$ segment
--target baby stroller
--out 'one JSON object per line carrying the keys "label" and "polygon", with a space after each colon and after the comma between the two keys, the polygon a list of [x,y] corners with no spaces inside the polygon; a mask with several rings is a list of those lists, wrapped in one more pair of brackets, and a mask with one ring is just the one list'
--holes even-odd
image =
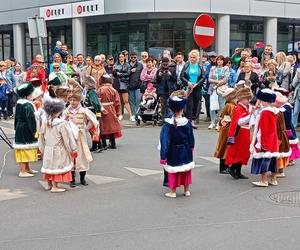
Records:
{"label": "baby stroller", "polygon": [[135,118],[136,120],[136,124],[138,127],[141,123],[141,121],[144,123],[149,122],[153,122],[154,125],[157,125],[159,121],[160,123],[162,119],[162,117],[160,113],[160,104],[159,99],[156,99],[154,102],[147,107],[144,107],[141,103],[140,105]]}

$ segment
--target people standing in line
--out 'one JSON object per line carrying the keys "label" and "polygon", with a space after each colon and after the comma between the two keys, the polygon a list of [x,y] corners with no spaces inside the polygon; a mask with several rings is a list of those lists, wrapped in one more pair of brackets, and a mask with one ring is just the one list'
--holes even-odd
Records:
{"label": "people standing in line", "polygon": [[44,107],[47,117],[47,125],[43,126],[39,138],[39,147],[40,151],[43,156],[43,163],[41,171],[43,174],[43,179],[47,180],[48,184],[46,190],[54,193],[58,193],[66,191],[66,189],[58,187],[58,183],[65,182],[72,182],[72,162],[76,161],[77,151],[77,144],[71,128],[67,122],[61,116],[65,108],[65,103],[60,100],[53,100],[44,102]]}
{"label": "people standing in line", "polygon": [[274,59],[273,49],[272,45],[266,45],[264,49],[264,51],[260,58],[260,62],[262,62],[266,59],[269,60]]}
{"label": "people standing in line", "polygon": [[210,95],[210,111],[211,123],[207,129],[211,129],[215,128],[217,119],[216,115],[216,111],[220,115],[225,105],[225,100],[221,95],[217,95],[216,90],[219,87],[226,85],[228,86],[229,73],[229,69],[226,65],[225,58],[221,55],[217,57],[216,62],[216,66],[213,66],[210,70],[208,81],[209,81],[210,85],[208,92]]}
{"label": "people standing in line", "polygon": [[192,125],[187,118],[182,116],[187,102],[184,96],[186,92],[182,91],[177,91],[172,94],[168,102],[168,106],[173,113],[173,117],[165,119],[165,123],[161,129],[160,138],[160,143],[161,147],[160,152],[160,164],[164,167],[168,180],[168,187],[170,188],[170,192],[166,193],[165,196],[171,198],[176,198],[176,188],[184,185],[184,195],[187,197],[191,196],[190,187],[192,183],[192,175],[191,171],[194,167],[193,154],[194,152],[195,142]]}
{"label": "people standing in line", "polygon": [[83,79],[87,66],[85,62],[85,59],[83,54],[80,53],[76,55],[77,61],[78,61],[77,66],[77,70],[79,74],[79,79],[81,83],[81,79]]}
{"label": "people standing in line", "polygon": [[291,78],[290,73],[291,69],[291,65],[287,60],[286,54],[283,52],[278,52],[276,56],[277,68],[277,84],[281,87],[287,89],[285,90],[290,90],[290,86]]}
{"label": "people standing in line", "polygon": [[152,58],[148,58],[146,61],[146,67],[142,70],[140,78],[142,82],[141,89],[141,93],[144,93],[145,89],[146,89],[148,84],[151,83],[155,86],[156,86],[156,77],[157,71],[158,69],[154,66]]}
{"label": "people standing in line", "polygon": [[[118,56],[118,62],[114,64],[114,69],[113,76],[115,77],[118,82],[118,91],[120,95],[121,101],[124,105],[126,110],[128,113],[131,119],[132,115],[129,103],[128,86],[130,74],[130,68],[129,64],[125,61],[125,55],[121,53]],[[122,115],[120,118],[123,119]]]}
{"label": "people standing in line", "polygon": [[223,111],[221,115],[220,116],[219,127],[219,131],[218,129],[219,135],[217,145],[213,156],[220,159],[219,168],[219,173],[222,174],[228,174],[229,172],[228,165],[225,164],[227,147],[228,133],[229,128],[232,120],[233,112],[234,108],[236,107],[237,91],[236,89],[232,88],[228,88],[223,94],[223,96],[226,101],[226,103]]}
{"label": "people standing in line", "polygon": [[61,55],[59,53],[55,53],[57,54],[54,54],[53,59],[54,59],[52,64],[50,64],[49,73],[51,74],[53,71],[53,64],[55,63],[59,64],[60,70],[62,70],[65,66],[63,62],[62,61]]}
{"label": "people standing in line", "polygon": [[262,74],[262,67],[260,63],[258,63],[258,59],[257,57],[253,57],[251,61],[252,65],[253,72],[255,72],[258,76],[260,78]]}
{"label": "people standing in line", "polygon": [[[85,75],[85,77],[90,76],[91,76],[95,79],[96,83],[96,89],[100,88],[101,84],[102,84],[100,79],[106,72],[102,58],[101,59],[100,55],[96,55],[94,59],[94,63],[87,67]],[[81,79],[84,81],[85,81],[85,79]]]}
{"label": "people standing in line", "polygon": [[297,70],[296,67],[296,56],[294,55],[288,55],[287,58],[287,62],[289,62],[291,66],[290,71],[290,84],[291,84],[293,79],[295,75]]}
{"label": "people standing in line", "polygon": [[[117,149],[116,143],[116,139],[121,137],[122,135],[121,131],[122,129],[121,125],[119,121],[122,115],[121,110],[122,110],[121,105],[120,97],[118,93],[112,86],[113,81],[112,77],[108,75],[101,76],[101,81],[103,84],[98,91],[98,95],[102,105],[104,109],[103,109],[101,118],[100,123],[101,138],[104,150],[111,149]],[[109,146],[107,146],[107,140],[111,141],[110,142]]]}
{"label": "people standing in line", "polygon": [[246,57],[241,57],[240,62],[239,60],[238,66],[236,71],[237,73],[237,78],[242,71],[243,73],[244,66],[246,62]]}
{"label": "people standing in line", "polygon": [[16,80],[14,76],[12,71],[7,69],[6,63],[4,61],[0,61],[0,78],[4,79],[6,83],[10,86],[9,91],[9,93],[7,93],[8,100],[7,101],[7,113],[9,118],[13,118],[13,113],[14,115],[13,108],[13,100],[14,94],[13,90],[16,86]]}
{"label": "people standing in line", "polygon": [[142,53],[141,51],[141,58],[140,62],[143,66],[143,68],[146,68],[147,64],[146,61],[149,57],[149,55],[147,51],[143,51]]}
{"label": "people standing in line", "polygon": [[71,55],[67,55],[66,60],[66,65],[65,63],[62,69],[62,73],[63,72],[69,77],[67,78],[71,78],[77,76],[78,76],[77,70],[76,69],[76,65],[74,65],[73,60],[73,56]]}
{"label": "people standing in line", "polygon": [[260,84],[259,78],[257,74],[258,73],[253,72],[252,64],[250,62],[246,62],[244,66],[243,70],[239,75],[237,81],[238,82],[242,80],[244,80],[247,86],[248,83],[250,88],[251,88],[253,95],[254,96],[255,96],[257,91]]}
{"label": "people standing in line", "polygon": [[291,87],[293,91],[293,99],[294,105],[292,117],[292,123],[295,128],[298,126],[298,118],[300,111],[300,68],[298,68],[296,72],[296,74],[294,78],[293,79]]}
{"label": "people standing in line", "polygon": [[19,177],[23,178],[32,177],[39,172],[30,168],[29,164],[38,160],[37,150],[38,150],[36,121],[34,107],[32,102],[32,98],[34,90],[33,85],[29,82],[25,82],[15,90],[20,98],[17,102],[16,109],[16,113],[14,122],[15,132],[15,141],[13,145],[15,151],[15,155],[16,161],[19,165],[20,168]]}
{"label": "people standing in line", "polygon": [[[260,181],[252,182],[255,186],[263,187],[267,187],[269,184],[274,186],[278,186],[277,177],[277,158],[280,156],[279,151],[279,147],[277,129],[277,118],[278,110],[272,106],[276,99],[276,94],[272,90],[268,89],[263,89],[258,91],[257,95],[257,99],[260,100],[261,109],[256,119],[250,151],[253,157],[251,168],[251,174],[261,175]],[[269,182],[267,172],[271,172],[271,179]]]}
{"label": "people standing in line", "polygon": [[54,78],[58,77],[63,85],[67,85],[68,76],[62,71],[61,71],[60,67],[58,63],[53,63],[52,66],[53,70],[50,74],[49,77],[49,81],[53,80]]}
{"label": "people standing in line", "polygon": [[13,72],[13,74],[16,80],[16,87],[19,87],[22,83],[26,81],[26,74],[22,69],[22,67],[20,63],[18,62],[16,62]]}
{"label": "people standing in line", "polygon": [[53,55],[57,53],[60,54],[61,52],[62,42],[61,41],[57,41],[56,44],[56,45],[53,50]]}
{"label": "people standing in line", "polygon": [[141,90],[140,92],[141,85],[141,81],[140,79],[141,73],[143,69],[143,65],[137,61],[137,54],[133,51],[130,55],[130,59],[129,63],[130,67],[130,74],[128,87],[129,95],[129,101],[132,115],[130,118],[131,121],[135,121],[135,117],[137,113],[141,99]]}
{"label": "people standing in line", "polygon": [[249,146],[250,148],[250,120],[251,108],[250,101],[253,97],[252,93],[250,88],[245,87],[237,90],[237,98],[238,104],[234,109],[232,115],[231,121],[228,132],[228,138],[227,143],[228,145],[226,155],[225,165],[229,166],[229,174],[235,179],[248,179],[248,177],[244,176],[241,172],[242,165],[247,165],[250,157]]}
{"label": "people standing in line", "polygon": [[8,96],[9,94],[12,90],[10,85],[4,79],[0,77],[0,121],[3,115],[4,120],[8,120]]}
{"label": "people standing in line", "polygon": [[61,49],[60,56],[61,54],[62,62],[65,63],[66,63],[67,56],[69,55],[68,48],[67,44],[62,44]]}
{"label": "people standing in line", "polygon": [[177,84],[177,89],[181,89],[183,85],[182,84],[181,78],[180,78],[182,70],[185,64],[184,58],[184,54],[182,52],[178,52],[176,55],[175,59],[176,63],[176,68]]}
{"label": "people standing in line", "polygon": [[200,55],[198,50],[192,50],[189,54],[189,60],[184,66],[181,72],[181,76],[180,78],[182,82],[183,86],[187,87],[187,91],[188,95],[186,115],[191,122],[194,129],[196,129],[195,121],[201,108],[198,107],[201,105],[202,94],[201,91],[202,87],[205,77],[204,70],[200,63]]}
{"label": "people standing in line", "polygon": [[210,84],[208,80],[210,71],[211,68],[216,65],[216,60],[217,56],[215,52],[212,52],[210,56],[210,60],[206,67],[204,68],[205,70],[205,80],[202,89],[202,94],[204,98],[205,102],[206,114],[206,122],[210,122],[211,121],[210,112],[210,97],[209,90]]}
{"label": "people standing in line", "polygon": [[237,76],[236,71],[232,68],[233,64],[233,60],[230,58],[228,57],[224,59],[228,62],[227,63],[226,65],[229,69],[229,74],[228,83],[228,87],[234,88],[236,84],[237,80]]}
{"label": "people standing in line", "polygon": [[158,93],[161,104],[161,108],[162,122],[166,118],[168,110],[168,99],[172,93],[172,92],[176,90],[176,82],[177,80],[176,75],[176,71],[175,67],[169,67],[170,62],[169,58],[163,56],[161,66],[157,71],[156,77],[157,81],[158,89]]}
{"label": "people standing in line", "polygon": [[272,59],[268,61],[268,71],[265,72],[262,78],[262,80],[261,82],[262,88],[268,88],[272,89],[277,88],[279,87],[277,83],[277,74],[278,76],[277,64],[276,60]]}

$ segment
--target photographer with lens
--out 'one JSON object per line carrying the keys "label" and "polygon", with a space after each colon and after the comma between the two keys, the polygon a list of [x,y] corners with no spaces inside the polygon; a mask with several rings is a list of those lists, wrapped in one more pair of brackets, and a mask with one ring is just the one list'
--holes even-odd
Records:
{"label": "photographer with lens", "polygon": [[174,67],[170,67],[170,62],[169,58],[165,57],[163,57],[161,63],[161,65],[157,72],[157,77],[158,93],[161,104],[161,111],[162,119],[166,118],[167,110],[167,103],[168,99],[172,92],[176,90],[176,84],[177,80],[176,75],[176,68]]}

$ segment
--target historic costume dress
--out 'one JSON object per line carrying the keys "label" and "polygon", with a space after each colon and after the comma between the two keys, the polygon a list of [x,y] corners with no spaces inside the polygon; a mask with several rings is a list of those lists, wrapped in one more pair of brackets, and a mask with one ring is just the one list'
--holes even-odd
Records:
{"label": "historic costume dress", "polygon": [[32,102],[25,99],[19,99],[17,102],[16,109],[14,125],[15,127],[15,141],[13,146],[16,150],[15,152],[16,162],[21,163],[34,162],[38,160],[37,153],[38,146],[37,139],[37,133],[36,135],[37,130],[36,125],[35,112],[34,107]]}
{"label": "historic costume dress", "polygon": [[284,115],[286,128],[286,132],[288,136],[290,147],[292,152],[289,158],[290,161],[296,160],[296,159],[300,158],[300,154],[299,145],[298,146],[299,141],[297,137],[296,131],[292,123],[292,108],[291,104],[287,103],[283,106],[285,110]]}
{"label": "historic costume dress", "polygon": [[251,171],[252,174],[261,174],[270,171],[273,173],[277,173],[277,159],[280,155],[279,150],[279,144],[277,130],[277,119],[278,109],[271,107],[262,107],[261,111],[256,119],[255,124],[252,143],[251,144],[250,149],[253,156]]}
{"label": "historic costume dress", "polygon": [[228,144],[226,156],[226,160],[225,165],[231,165],[237,163],[239,163],[243,165],[247,165],[250,155],[249,149],[250,143],[250,129],[249,124],[250,118],[250,114],[249,112],[250,106],[245,106],[239,102],[238,105],[234,108],[232,117],[231,122],[228,133]]}
{"label": "historic costume dress", "polygon": [[101,136],[105,136],[109,138],[108,136],[112,134],[114,134],[115,138],[120,138],[122,134],[121,133],[122,128],[118,118],[121,114],[121,103],[119,95],[117,91],[113,88],[111,84],[105,84],[99,88],[98,91],[98,96],[104,109],[102,112],[101,120],[100,125]]}
{"label": "historic costume dress", "polygon": [[51,122],[51,126],[43,126],[39,139],[39,145],[40,151],[44,153],[43,158],[43,165],[41,171],[44,175],[43,174],[43,178],[50,181],[61,182],[69,182],[72,180],[72,176],[71,171],[73,167],[71,158],[69,154],[77,149],[77,144],[73,135],[72,130],[68,122],[62,119],[56,118]]}
{"label": "historic costume dress", "polygon": [[285,118],[284,120],[285,107],[284,109],[283,107],[279,109],[279,113],[277,115],[277,130],[279,142],[279,150],[280,156],[277,161],[278,169],[282,169],[288,166],[289,160],[289,158],[291,154],[291,149],[289,143],[288,136],[286,131]]}
{"label": "historic costume dress", "polygon": [[[214,157],[221,159],[225,159],[226,157],[227,145],[228,135],[228,131],[231,123],[231,119],[233,114],[233,111],[236,106],[237,105],[233,102],[227,102],[222,113],[220,117],[219,128],[219,135],[217,145],[214,153]],[[221,123],[222,120],[224,120],[227,122],[225,126],[224,127]]]}
{"label": "historic costume dress", "polygon": [[188,119],[183,117],[176,120],[176,126],[174,122],[174,117],[166,119],[161,131],[160,138],[160,146],[161,144],[160,155],[161,163],[168,174],[168,184],[169,188],[173,189],[181,186],[182,185],[186,186],[192,183],[191,169],[194,168],[193,154],[193,150],[195,145],[193,130],[192,126]]}
{"label": "historic costume dress", "polygon": [[78,137],[76,138],[77,142],[77,147],[78,157],[77,157],[74,165],[77,172],[85,171],[89,170],[89,164],[93,159],[88,146],[86,130],[93,128],[95,134],[99,134],[99,126],[98,122],[94,113],[87,109],[82,107],[80,103],[77,108],[72,108],[71,106],[67,107],[63,114],[67,119],[76,125],[79,130]]}

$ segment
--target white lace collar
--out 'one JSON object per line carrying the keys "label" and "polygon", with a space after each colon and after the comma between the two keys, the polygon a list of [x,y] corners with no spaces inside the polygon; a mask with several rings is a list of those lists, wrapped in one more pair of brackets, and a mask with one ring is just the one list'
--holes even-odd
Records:
{"label": "white lace collar", "polygon": [[[177,126],[184,126],[188,123],[188,119],[186,117],[182,117],[180,118],[176,118],[176,122]],[[174,125],[174,116],[170,118],[166,118],[165,121],[166,123],[170,123],[168,124]]]}
{"label": "white lace collar", "polygon": [[19,99],[17,102],[17,104],[23,104],[27,103],[34,104],[32,102],[26,99]]}

